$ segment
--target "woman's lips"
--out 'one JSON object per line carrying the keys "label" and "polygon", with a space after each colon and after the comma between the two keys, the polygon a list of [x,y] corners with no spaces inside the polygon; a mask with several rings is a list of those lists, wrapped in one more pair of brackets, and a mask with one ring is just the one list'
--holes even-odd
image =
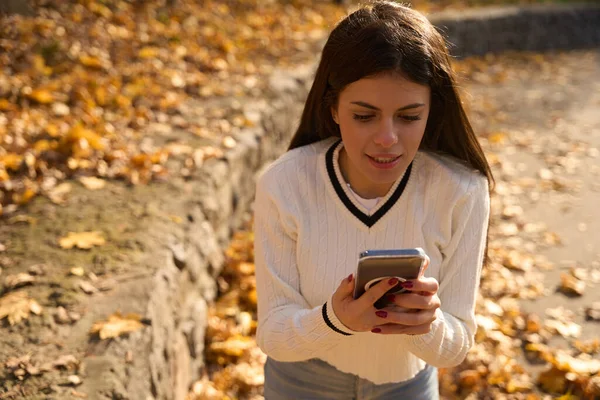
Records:
{"label": "woman's lips", "polygon": [[402,156],[388,155],[382,155],[376,154],[378,155],[367,155],[371,164],[375,167],[379,169],[390,169],[395,167],[399,162]]}

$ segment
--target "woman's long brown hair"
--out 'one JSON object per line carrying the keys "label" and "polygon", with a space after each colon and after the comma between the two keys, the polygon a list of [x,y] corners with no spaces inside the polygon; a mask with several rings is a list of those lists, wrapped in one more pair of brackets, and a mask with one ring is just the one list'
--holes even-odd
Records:
{"label": "woman's long brown hair", "polygon": [[399,73],[413,81],[431,87],[431,106],[421,149],[449,155],[480,172],[487,177],[490,188],[494,185],[490,167],[463,108],[458,91],[455,74],[452,69],[445,39],[422,14],[405,6],[387,1],[376,1],[352,13],[338,24],[331,33],[324,47],[313,84],[307,98],[299,126],[292,139],[289,150],[334,136],[340,137],[339,127],[332,118],[331,109],[337,105],[340,92],[349,84],[363,78],[385,73]]}

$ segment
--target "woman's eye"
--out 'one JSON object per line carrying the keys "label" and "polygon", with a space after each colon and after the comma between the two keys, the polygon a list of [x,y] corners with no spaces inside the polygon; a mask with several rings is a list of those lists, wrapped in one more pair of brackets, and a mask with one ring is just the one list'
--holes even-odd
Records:
{"label": "woman's eye", "polygon": [[356,120],[362,121],[366,121],[373,117],[371,116],[373,115],[367,115],[353,114],[353,118]]}
{"label": "woman's eye", "polygon": [[407,121],[416,121],[422,119],[418,116],[402,116],[401,118]]}

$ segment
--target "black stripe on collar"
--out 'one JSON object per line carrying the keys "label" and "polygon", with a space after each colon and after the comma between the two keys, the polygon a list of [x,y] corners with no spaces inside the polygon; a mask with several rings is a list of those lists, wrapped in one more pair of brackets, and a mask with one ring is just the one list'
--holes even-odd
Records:
{"label": "black stripe on collar", "polygon": [[412,161],[409,165],[400,183],[393,193],[384,204],[374,214],[369,216],[356,207],[348,197],[337,177],[334,167],[334,152],[340,141],[336,141],[329,149],[326,154],[326,166],[330,181],[331,181],[338,196],[349,211],[363,223],[370,228],[389,211],[391,207],[395,204],[402,194],[408,182],[412,168]]}

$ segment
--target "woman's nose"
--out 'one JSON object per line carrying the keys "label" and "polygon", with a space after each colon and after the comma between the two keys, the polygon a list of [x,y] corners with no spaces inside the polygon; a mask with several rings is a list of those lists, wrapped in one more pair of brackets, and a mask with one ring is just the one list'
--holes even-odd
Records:
{"label": "woman's nose", "polygon": [[383,147],[390,147],[398,142],[398,137],[394,126],[393,121],[383,121],[379,127],[379,130],[376,135],[374,139],[375,143]]}

